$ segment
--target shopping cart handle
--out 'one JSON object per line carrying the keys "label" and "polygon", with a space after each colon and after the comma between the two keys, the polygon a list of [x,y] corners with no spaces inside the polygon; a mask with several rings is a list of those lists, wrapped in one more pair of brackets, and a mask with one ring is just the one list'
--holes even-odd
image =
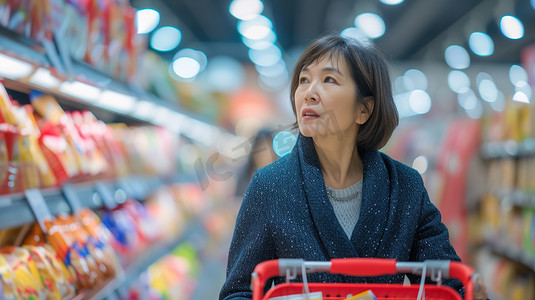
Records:
{"label": "shopping cart handle", "polygon": [[330,272],[334,274],[342,274],[356,276],[375,276],[391,274],[396,274],[397,272],[396,265],[397,261],[393,259],[365,258],[342,258],[340,259],[331,259],[331,263]]}
{"label": "shopping cart handle", "polygon": [[306,273],[317,272],[329,272],[335,274],[342,274],[354,276],[375,276],[405,273],[422,274],[425,266],[425,273],[435,279],[441,280],[441,278],[452,278],[460,280],[465,288],[465,300],[472,300],[474,289],[474,270],[470,267],[459,262],[441,261],[411,262],[398,262],[393,259],[369,258],[343,258],[341,259],[331,259],[331,261],[305,261],[301,259],[282,259],[265,261],[257,265],[252,274],[252,280],[253,300],[262,300],[264,291],[265,284],[269,278],[276,276],[293,276],[300,275],[304,270]]}

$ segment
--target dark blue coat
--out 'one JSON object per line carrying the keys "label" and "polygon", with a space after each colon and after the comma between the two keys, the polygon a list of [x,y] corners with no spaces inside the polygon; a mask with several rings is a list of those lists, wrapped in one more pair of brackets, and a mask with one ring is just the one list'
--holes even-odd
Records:
{"label": "dark blue coat", "polygon": [[[244,198],[237,220],[228,260],[227,279],[220,293],[220,299],[251,299],[252,295],[250,288],[251,274],[255,266],[262,261],[280,258],[301,258],[314,261],[325,261],[335,258],[363,257],[392,258],[401,261],[422,261],[430,259],[460,260],[450,242],[447,228],[441,221],[441,216],[438,210],[430,201],[420,174],[415,170],[378,151],[360,153],[364,174],[360,217],[349,240],[338,222],[325,190],[325,185],[312,139],[299,135],[297,143],[292,152],[256,172],[252,179]],[[324,273],[314,273],[307,276],[310,282],[403,282],[403,275],[386,276],[371,278],[360,278]],[[459,281],[447,279],[444,283],[457,289],[461,288]],[[269,281],[265,287],[272,286]],[[276,278],[277,284],[281,278]]]}

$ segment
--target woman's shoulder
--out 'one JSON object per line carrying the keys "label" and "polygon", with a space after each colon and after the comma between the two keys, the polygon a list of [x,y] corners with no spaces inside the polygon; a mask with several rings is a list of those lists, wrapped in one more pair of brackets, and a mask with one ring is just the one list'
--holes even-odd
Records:
{"label": "woman's shoulder", "polygon": [[295,158],[292,154],[288,154],[279,158],[274,162],[263,167],[255,171],[255,177],[264,179],[270,179],[284,177],[294,173],[298,171],[299,165]]}

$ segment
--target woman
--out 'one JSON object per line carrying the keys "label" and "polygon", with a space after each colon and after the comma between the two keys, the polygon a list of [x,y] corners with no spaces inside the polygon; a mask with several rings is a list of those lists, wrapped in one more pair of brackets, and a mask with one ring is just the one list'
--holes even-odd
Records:
{"label": "woman", "polygon": [[[316,40],[304,52],[295,67],[291,83],[291,101],[300,132],[297,143],[292,152],[256,172],[245,195],[238,217],[230,249],[226,281],[220,293],[220,299],[249,299],[253,296],[250,290],[251,274],[257,264],[267,260],[281,258],[302,258],[306,260],[325,261],[335,258],[362,257],[392,258],[401,261],[423,261],[427,259],[460,260],[449,241],[448,230],[442,222],[439,211],[431,202],[418,172],[378,151],[387,142],[398,123],[398,114],[393,101],[387,63],[372,45],[335,35],[329,35]],[[313,282],[363,282],[402,283],[405,275],[362,278],[324,273],[313,273],[307,276]],[[446,279],[443,283],[459,290],[463,289],[459,281]],[[483,288],[475,299],[487,299]],[[419,278],[409,276],[415,283]]]}

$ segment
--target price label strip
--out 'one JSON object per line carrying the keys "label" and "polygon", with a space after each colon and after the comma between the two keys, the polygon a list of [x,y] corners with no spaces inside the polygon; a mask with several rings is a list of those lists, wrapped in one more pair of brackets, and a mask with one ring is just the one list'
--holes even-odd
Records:
{"label": "price label strip", "polygon": [[33,213],[37,220],[39,225],[45,234],[47,231],[45,224],[45,220],[51,220],[53,217],[46,203],[46,202],[39,189],[29,189],[24,192],[26,197],[25,197]]}
{"label": "price label strip", "polygon": [[105,207],[109,209],[114,209],[117,205],[117,201],[116,203],[115,198],[111,191],[101,182],[97,182],[95,186],[96,186],[96,189],[100,196]]}
{"label": "price label strip", "polygon": [[73,213],[79,212],[83,207],[79,198],[75,190],[72,185],[73,184],[67,183],[66,183],[62,186],[62,190],[67,202],[69,205]]}

